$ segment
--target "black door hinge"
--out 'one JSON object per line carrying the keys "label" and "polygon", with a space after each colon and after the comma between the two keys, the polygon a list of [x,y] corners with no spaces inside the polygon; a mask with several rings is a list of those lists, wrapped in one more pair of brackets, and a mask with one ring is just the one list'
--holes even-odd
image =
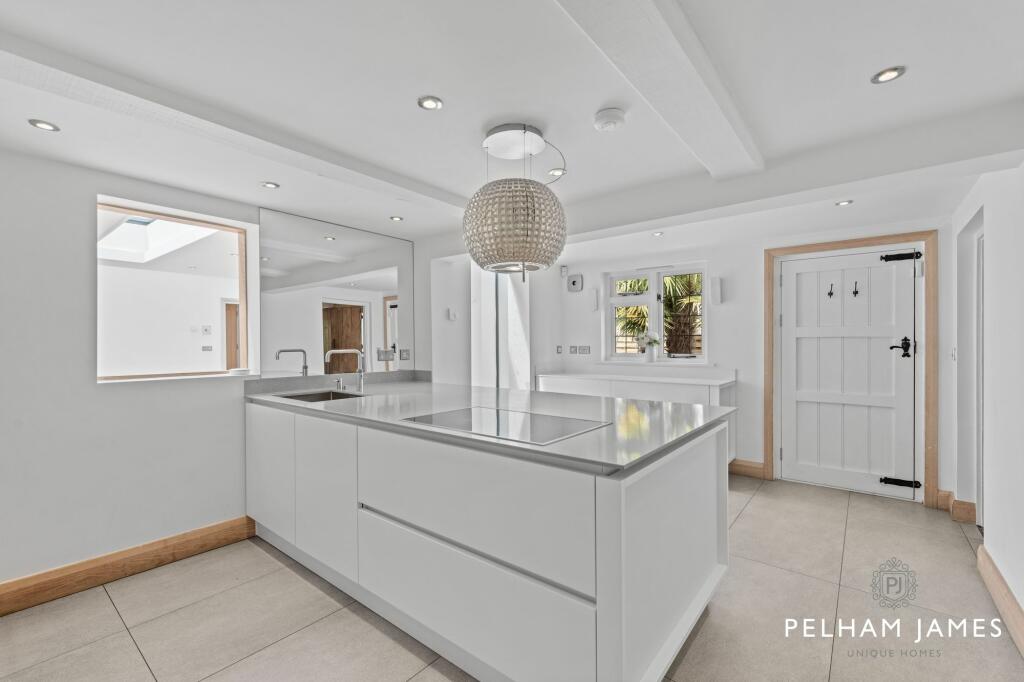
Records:
{"label": "black door hinge", "polygon": [[921,488],[922,486],[921,482],[914,480],[915,481],[886,477],[882,477],[878,480],[883,484],[915,488]]}
{"label": "black door hinge", "polygon": [[885,262],[905,260],[916,260],[922,258],[922,254],[919,250],[912,253],[907,253],[887,254],[880,256],[880,260]]}

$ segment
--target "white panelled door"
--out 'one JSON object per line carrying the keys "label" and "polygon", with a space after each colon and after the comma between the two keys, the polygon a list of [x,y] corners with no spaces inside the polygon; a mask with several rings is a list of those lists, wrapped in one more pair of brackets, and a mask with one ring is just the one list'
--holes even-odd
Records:
{"label": "white panelled door", "polygon": [[781,374],[782,478],[913,500],[915,488],[880,482],[883,477],[914,482],[915,259],[883,261],[879,252],[788,261],[782,264]]}

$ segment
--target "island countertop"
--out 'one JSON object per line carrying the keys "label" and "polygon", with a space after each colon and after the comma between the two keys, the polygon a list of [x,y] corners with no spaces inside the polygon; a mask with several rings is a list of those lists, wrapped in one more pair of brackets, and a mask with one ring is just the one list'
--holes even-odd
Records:
{"label": "island countertop", "polygon": [[[296,390],[246,396],[248,402],[424,438],[606,475],[637,466],[675,448],[707,431],[736,410],[730,407],[575,395],[546,392],[466,386],[425,382],[389,382],[367,385],[361,397],[314,403],[290,399],[286,395],[307,393],[313,390]],[[470,407],[480,407],[608,422],[605,426],[545,445],[533,444],[403,421],[408,418]]]}

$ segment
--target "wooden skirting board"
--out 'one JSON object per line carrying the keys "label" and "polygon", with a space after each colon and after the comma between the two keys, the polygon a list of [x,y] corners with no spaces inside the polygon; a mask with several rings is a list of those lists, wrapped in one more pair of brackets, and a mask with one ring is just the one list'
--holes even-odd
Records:
{"label": "wooden skirting board", "polygon": [[207,551],[255,536],[255,522],[250,517],[239,517],[133,547],[24,577],[10,580],[0,583],[0,616],[21,610]]}
{"label": "wooden skirting board", "polygon": [[729,464],[729,473],[761,479],[768,478],[765,474],[764,466],[762,462],[749,460],[735,459]]}
{"label": "wooden skirting board", "polygon": [[977,566],[982,578],[996,605],[1005,626],[1017,647],[1024,656],[1024,609],[1011,590],[983,544],[977,548]]}
{"label": "wooden skirting board", "polygon": [[957,500],[952,492],[943,490],[939,490],[937,496],[937,508],[948,511],[954,521],[961,523],[976,523],[976,503]]}

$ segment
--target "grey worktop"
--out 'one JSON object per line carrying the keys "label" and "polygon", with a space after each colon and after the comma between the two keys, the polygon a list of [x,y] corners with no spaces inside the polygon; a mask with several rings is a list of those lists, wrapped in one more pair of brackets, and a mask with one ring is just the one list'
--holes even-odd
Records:
{"label": "grey worktop", "polygon": [[[500,389],[420,382],[391,382],[366,385],[362,397],[318,403],[308,403],[273,394],[255,394],[246,396],[248,402],[414,436],[606,475],[641,464],[675,448],[709,430],[736,409],[730,407],[573,395],[549,392]],[[402,421],[406,418],[468,407],[488,407],[609,422],[607,426],[547,445],[534,445]]]}

